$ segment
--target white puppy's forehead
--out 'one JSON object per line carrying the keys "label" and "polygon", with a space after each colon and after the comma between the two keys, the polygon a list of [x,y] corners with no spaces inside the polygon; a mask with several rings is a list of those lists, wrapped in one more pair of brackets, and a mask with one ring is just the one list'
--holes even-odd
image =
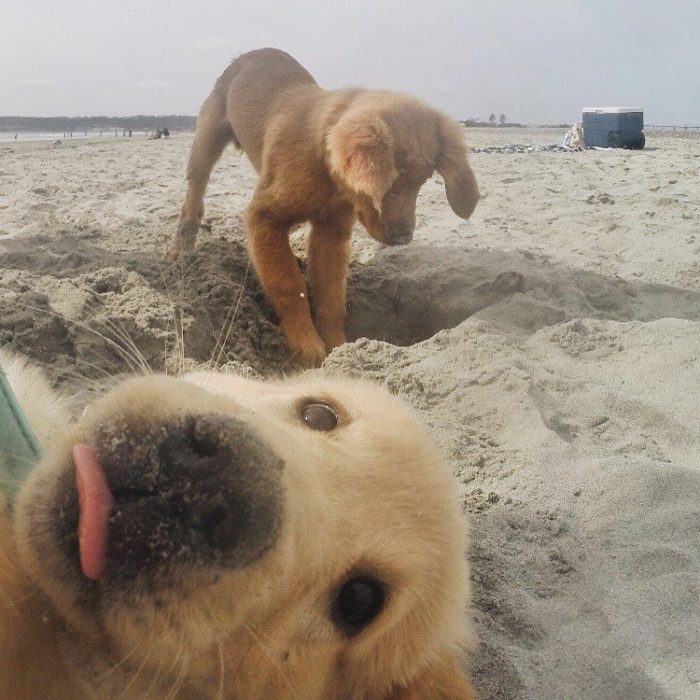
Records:
{"label": "white puppy's forehead", "polygon": [[[351,530],[356,531],[360,523],[371,523],[372,538],[375,530],[382,532],[390,542],[384,549],[392,550],[395,543],[401,548],[404,537],[389,535],[396,529],[403,531],[413,523],[420,532],[419,541],[429,539],[444,527],[436,522],[435,529],[421,526],[435,514],[443,514],[454,507],[454,484],[435,446],[418,418],[408,406],[381,386],[367,381],[308,372],[298,377],[278,382],[263,382],[213,373],[187,375],[186,380],[231,402],[234,411],[241,410],[248,421],[285,462],[285,477],[290,503],[302,503],[309,516],[313,515],[339,527],[349,518],[354,521]],[[338,417],[337,429],[322,431],[310,429],[302,418],[303,407],[313,401],[327,402],[336,410]],[[336,509],[326,509],[326,502],[336,503]],[[367,532],[359,541],[369,541]]]}
{"label": "white puppy's forehead", "polygon": [[[435,466],[440,460],[419,419],[405,403],[380,386],[368,381],[309,372],[294,378],[277,381],[257,381],[230,375],[203,372],[188,375],[183,379],[230,402],[235,410],[243,411],[252,425],[272,444],[287,461],[294,455],[324,462],[324,480],[331,478],[334,464],[344,473],[349,466],[356,476],[368,471],[376,477],[377,457],[385,467],[401,464],[407,478],[410,471],[412,479],[436,481],[443,485],[443,471]],[[328,403],[335,411],[338,418],[337,430],[323,431],[310,430],[304,423],[302,416],[304,406],[314,402]]]}
{"label": "white puppy's forehead", "polygon": [[388,420],[392,412],[399,410],[404,420],[411,414],[402,403],[381,387],[365,381],[339,377],[325,376],[318,373],[309,372],[294,378],[277,381],[263,381],[212,372],[196,372],[184,376],[186,381],[210,392],[230,399],[248,409],[255,411],[257,407],[279,411],[283,414],[295,409],[303,400],[315,400],[326,401],[335,406],[350,419],[384,416]]}

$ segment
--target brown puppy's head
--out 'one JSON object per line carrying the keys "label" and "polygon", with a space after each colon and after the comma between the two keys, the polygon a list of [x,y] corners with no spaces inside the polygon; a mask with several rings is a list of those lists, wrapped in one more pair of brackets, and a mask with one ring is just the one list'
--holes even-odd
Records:
{"label": "brown puppy's head", "polygon": [[327,157],[331,173],[355,207],[359,219],[371,235],[380,242],[391,245],[410,243],[415,226],[415,211],[417,195],[424,182],[436,171],[444,178],[447,197],[451,207],[461,218],[469,218],[480,196],[476,180],[467,160],[467,152],[461,127],[446,116],[411,96],[381,91],[366,91],[359,94],[329,131],[326,139]]}
{"label": "brown puppy's head", "polygon": [[[143,697],[147,689],[156,697],[183,682],[183,697],[375,699],[426,697],[471,698],[471,691],[455,660],[465,639],[468,572],[464,558],[465,534],[452,480],[410,409],[378,387],[360,382],[314,376],[270,384],[211,373],[198,373],[181,380],[157,377],[130,380],[91,407],[84,418],[47,454],[21,491],[17,509],[18,550],[25,569],[80,640],[75,652],[95,696]],[[118,666],[108,673],[92,673],[92,649]]]}

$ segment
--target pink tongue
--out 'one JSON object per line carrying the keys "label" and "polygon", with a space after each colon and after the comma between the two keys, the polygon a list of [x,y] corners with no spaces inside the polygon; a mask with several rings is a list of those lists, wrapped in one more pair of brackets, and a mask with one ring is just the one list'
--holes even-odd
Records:
{"label": "pink tongue", "polygon": [[78,534],[81,568],[87,578],[97,580],[103,576],[106,564],[106,555],[109,521],[113,506],[113,498],[109,488],[96,450],[88,444],[80,443],[73,446],[73,458],[76,470],[76,483],[79,499],[80,514],[78,528]]}

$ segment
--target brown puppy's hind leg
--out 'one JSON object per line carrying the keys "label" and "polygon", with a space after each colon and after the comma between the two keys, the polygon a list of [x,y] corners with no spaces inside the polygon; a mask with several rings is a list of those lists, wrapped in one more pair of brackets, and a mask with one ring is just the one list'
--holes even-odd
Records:
{"label": "brown puppy's hind leg", "polygon": [[307,367],[320,365],[326,355],[326,349],[312,322],[305,281],[289,243],[289,226],[272,221],[265,213],[265,209],[256,207],[255,198],[244,214],[248,236],[250,253],[265,294],[273,306],[280,320],[280,324],[295,359],[301,364]]}
{"label": "brown puppy's hind leg", "polygon": [[176,235],[166,256],[167,260],[176,260],[181,254],[193,251],[199,227],[204,211],[203,200],[211,172],[227,144],[236,140],[232,128],[226,117],[225,100],[216,90],[204,102],[198,118],[196,131],[190,154],[187,171],[188,190],[181,211]]}
{"label": "brown puppy's hind leg", "polygon": [[315,313],[316,328],[328,351],[345,342],[346,288],[350,254],[350,241],[354,216],[352,207],[348,207],[334,213],[333,217],[313,220],[308,246],[308,276]]}

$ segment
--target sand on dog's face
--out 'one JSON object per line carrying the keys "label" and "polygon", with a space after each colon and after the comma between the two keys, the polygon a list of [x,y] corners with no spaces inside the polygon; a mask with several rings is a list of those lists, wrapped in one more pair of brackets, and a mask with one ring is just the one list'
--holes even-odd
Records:
{"label": "sand on dog's face", "polygon": [[[346,697],[347,689],[363,689],[363,697],[378,697],[394,683],[405,681],[439,655],[465,642],[465,609],[468,593],[464,527],[451,479],[409,408],[370,383],[316,376],[269,384],[216,373],[195,373],[182,380],[160,377],[132,379],[92,406],[76,427],[45,457],[23,489],[18,504],[19,551],[26,568],[84,640],[123,664],[90,690],[99,698],[126,685],[137,667],[142,667],[133,697],[150,685],[168,688],[186,668],[189,690],[204,698],[215,694],[221,683],[238,697]],[[206,560],[175,549],[156,562],[149,553],[132,572],[126,552],[108,555],[104,579],[90,582],[80,571],[73,534],[61,533],[61,528],[78,516],[64,513],[77,505],[63,494],[74,470],[68,446],[77,442],[94,442],[102,455],[108,480],[115,477],[117,461],[128,455],[138,480],[113,489],[116,502],[110,528],[117,527],[120,510],[131,508],[135,484],[146,491],[153,461],[162,458],[164,444],[152,445],[175,419],[213,416],[243,425],[255,434],[254,440],[273,455],[265,487],[267,512],[253,496],[258,518],[274,520],[273,536],[247,561]],[[365,627],[354,629],[338,616],[335,600],[345,582],[359,578],[380,582],[384,599],[379,614]],[[331,406],[338,425],[312,428],[304,413],[308,404]],[[89,668],[93,661],[78,642],[72,651]],[[157,494],[148,493],[148,511],[158,510]]]}

